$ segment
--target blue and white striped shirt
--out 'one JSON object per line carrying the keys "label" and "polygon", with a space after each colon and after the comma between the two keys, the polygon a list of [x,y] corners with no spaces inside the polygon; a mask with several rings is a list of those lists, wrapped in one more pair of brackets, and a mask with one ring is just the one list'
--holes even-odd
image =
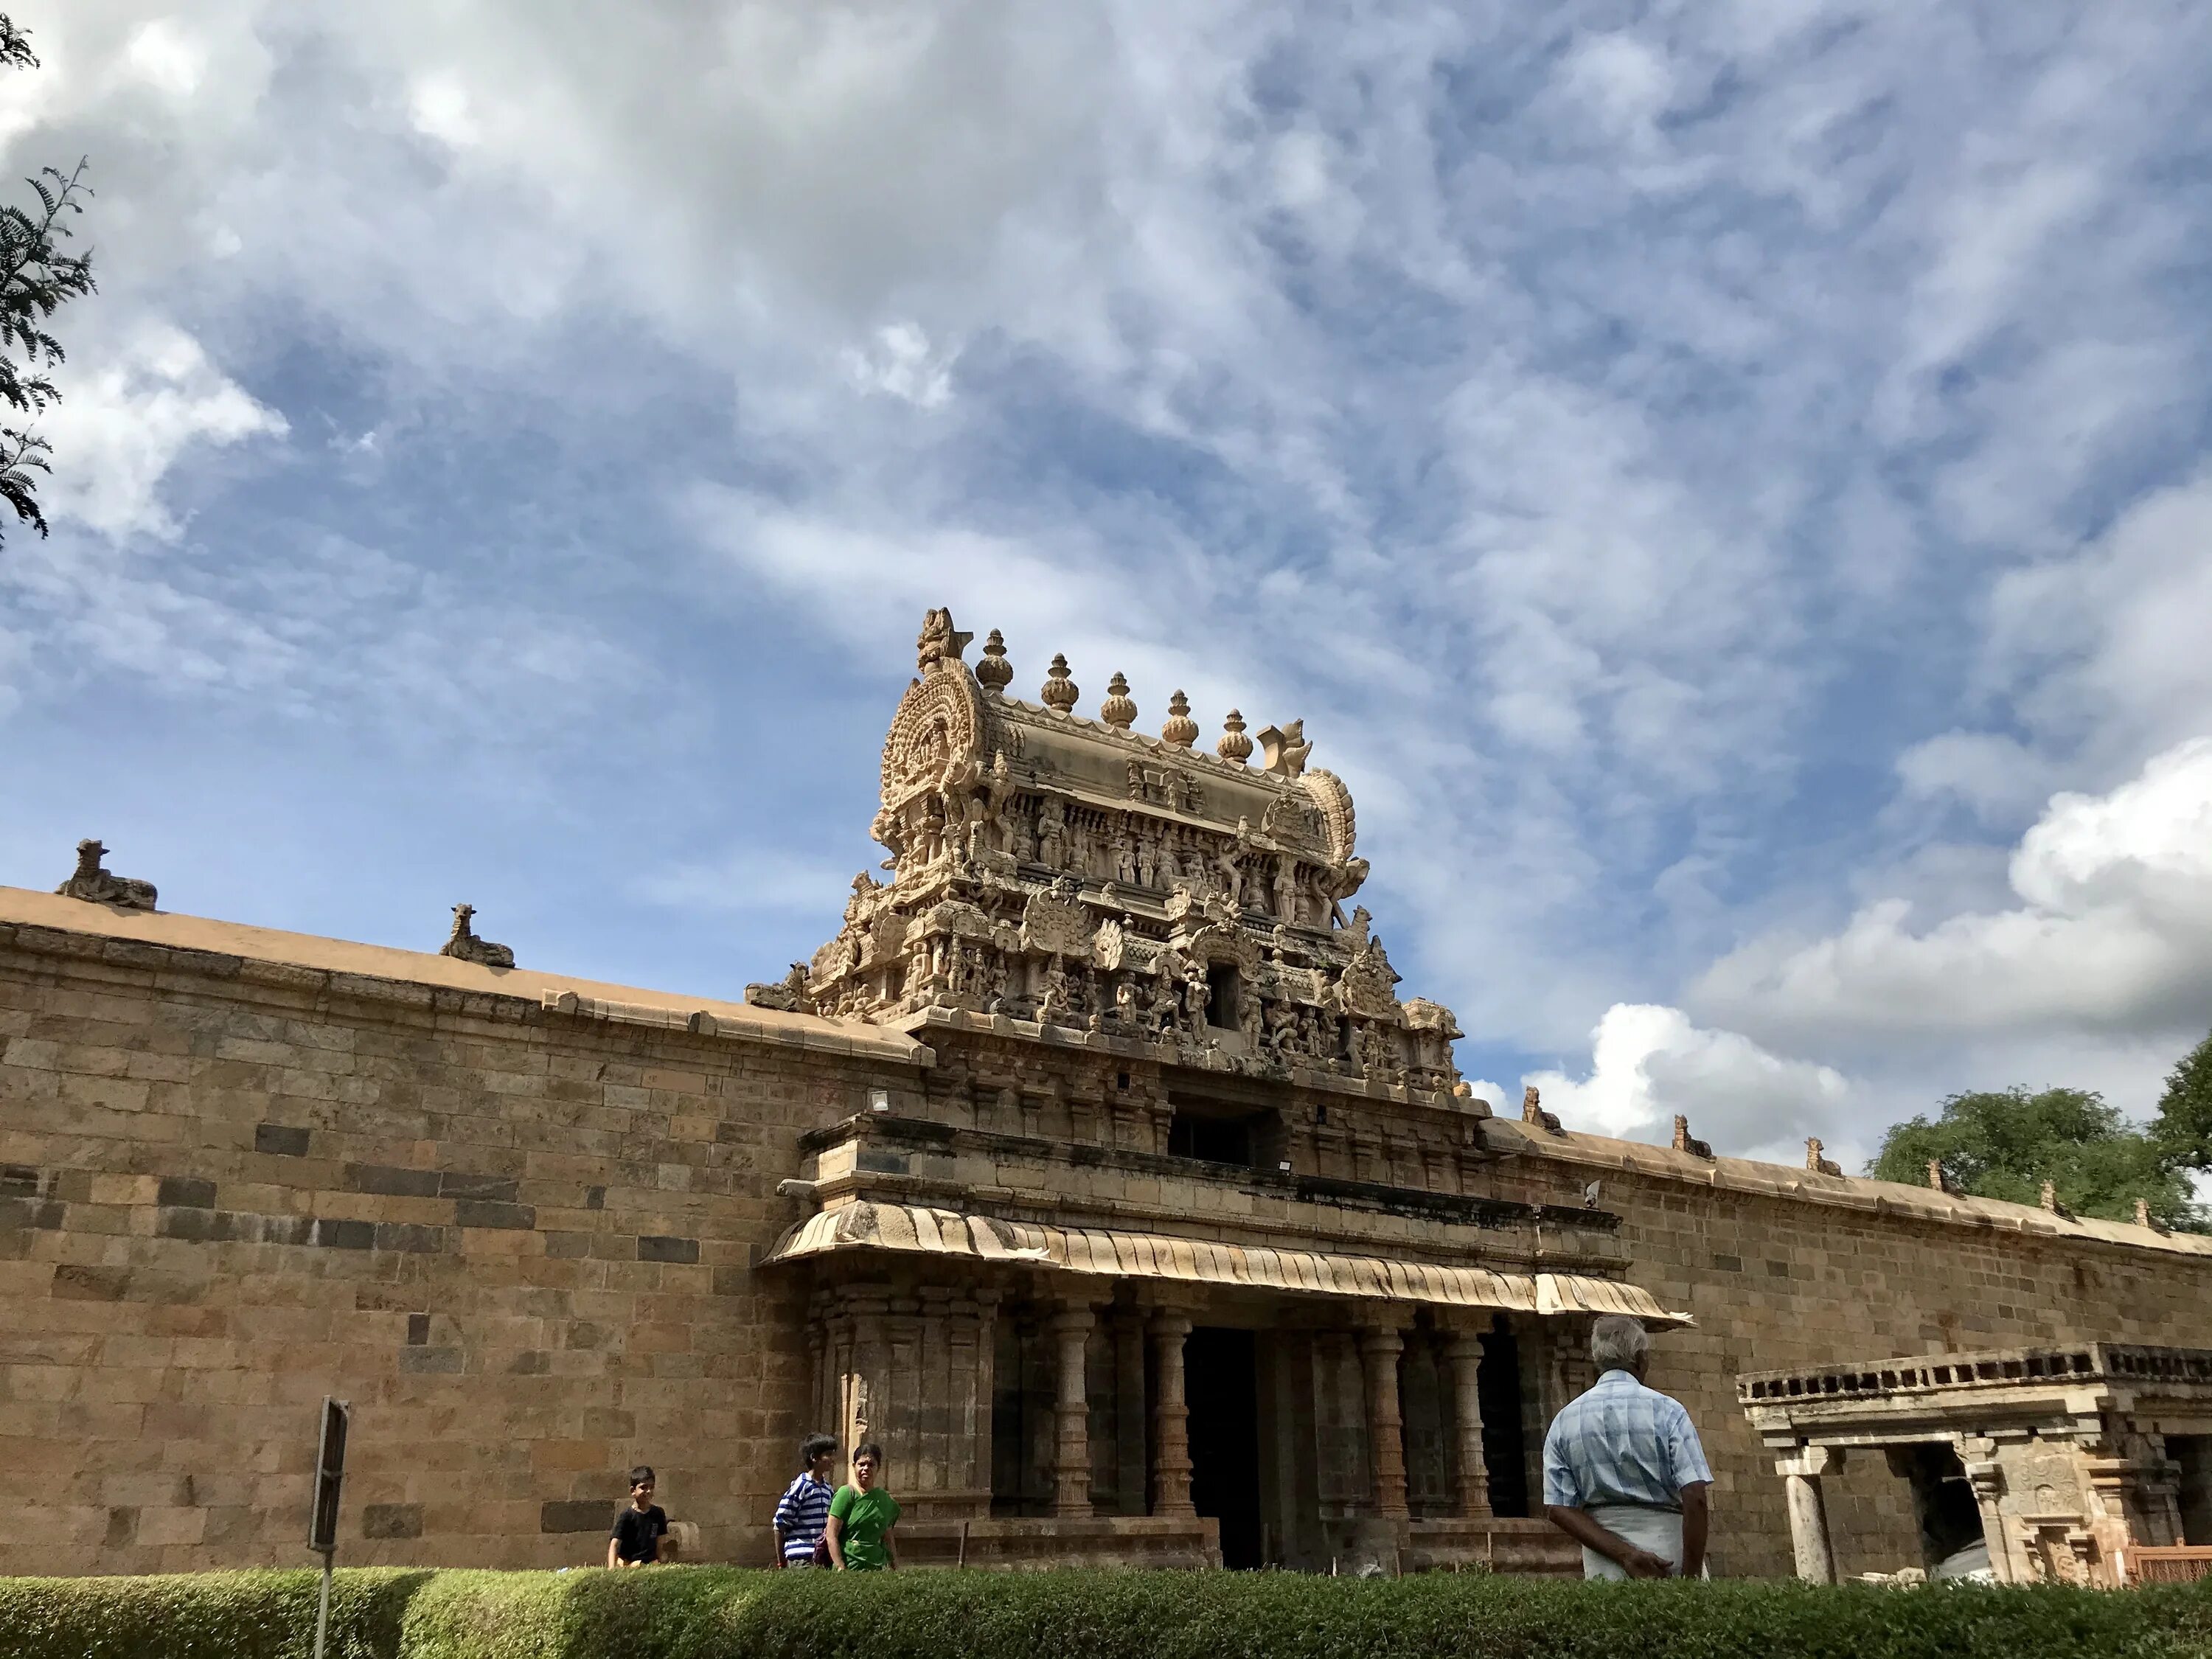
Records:
{"label": "blue and white striped shirt", "polygon": [[1559,1411],[1545,1438],[1543,1461],[1544,1504],[1581,1510],[1613,1503],[1679,1510],[1682,1486],[1712,1480],[1698,1435],[1686,1409],[1672,1398],[1644,1387],[1626,1370],[1604,1372],[1595,1385]]}
{"label": "blue and white striped shirt", "polygon": [[775,1513],[774,1524],[781,1536],[783,1558],[787,1562],[810,1560],[826,1528],[834,1492],[832,1486],[815,1479],[811,1473],[802,1473],[784,1492]]}

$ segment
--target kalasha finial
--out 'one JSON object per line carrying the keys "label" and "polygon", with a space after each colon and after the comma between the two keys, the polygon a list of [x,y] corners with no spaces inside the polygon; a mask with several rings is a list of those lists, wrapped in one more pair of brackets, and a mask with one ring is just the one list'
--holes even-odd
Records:
{"label": "kalasha finial", "polygon": [[1100,706],[1100,718],[1109,726],[1124,731],[1130,727],[1138,712],[1137,706],[1128,694],[1129,689],[1124,675],[1117,671],[1110,678],[1108,695]]}
{"label": "kalasha finial", "polygon": [[1041,701],[1052,711],[1065,715],[1071,712],[1079,695],[1079,688],[1073,682],[1064,653],[1055,653],[1048,669],[1048,678],[1040,691]]}
{"label": "kalasha finial", "polygon": [[1239,711],[1232,708],[1224,718],[1224,733],[1217,744],[1218,752],[1225,760],[1237,764],[1248,763],[1253,750],[1253,740],[1245,733],[1245,723]]}
{"label": "kalasha finial", "polygon": [[986,690],[994,695],[1001,694],[1011,682],[1013,672],[1006,654],[1001,631],[994,627],[989,633],[982,650],[982,655],[974,670],[975,677]]}
{"label": "kalasha finial", "polygon": [[1174,747],[1188,750],[1192,747],[1199,733],[1199,727],[1190,717],[1188,702],[1183,691],[1177,690],[1171,695],[1168,718],[1164,723],[1159,734],[1163,741]]}

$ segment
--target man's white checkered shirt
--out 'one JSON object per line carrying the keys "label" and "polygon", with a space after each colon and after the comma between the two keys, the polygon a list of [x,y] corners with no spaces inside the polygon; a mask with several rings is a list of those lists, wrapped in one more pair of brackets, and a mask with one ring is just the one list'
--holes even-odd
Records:
{"label": "man's white checkered shirt", "polygon": [[1698,1435],[1686,1409],[1672,1398],[1644,1387],[1626,1370],[1612,1370],[1559,1413],[1545,1438],[1543,1460],[1543,1493],[1545,1504],[1582,1509],[1608,1504],[1630,1504],[1679,1510],[1682,1486],[1712,1480]]}

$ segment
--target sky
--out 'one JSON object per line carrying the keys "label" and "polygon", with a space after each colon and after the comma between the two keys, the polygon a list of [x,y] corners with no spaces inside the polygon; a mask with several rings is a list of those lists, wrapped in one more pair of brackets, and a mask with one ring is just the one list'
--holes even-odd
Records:
{"label": "sky", "polygon": [[879,749],[926,607],[1004,633],[1020,696],[1065,652],[1090,713],[1118,670],[1152,731],[1181,688],[1210,744],[1233,705],[1254,727],[1296,717],[1357,800],[1369,904],[1406,985],[1457,1011],[1462,1069],[1509,1110],[1528,1081],[1573,1128],[1664,1141],[1677,1111],[1721,1151],[1796,1161],[1809,1134],[1856,1169],[1890,1125],[1967,1088],[2080,1086],[2142,1117],[2212,1009],[2212,7],[1727,0],[1672,6],[636,0],[602,9],[509,1],[9,0],[43,64],[0,79],[1,177],[88,157],[98,294],[68,307],[46,540],[11,525],[0,548],[0,884],[50,888],[90,835],[175,911],[434,950],[459,900],[528,968],[725,997],[812,952],[866,866]]}

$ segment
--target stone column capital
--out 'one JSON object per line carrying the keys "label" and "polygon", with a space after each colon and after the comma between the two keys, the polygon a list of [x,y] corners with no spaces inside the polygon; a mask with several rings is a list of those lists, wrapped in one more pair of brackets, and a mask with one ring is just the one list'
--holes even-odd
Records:
{"label": "stone column capital", "polygon": [[1811,1445],[1777,1456],[1774,1468],[1777,1474],[1781,1476],[1814,1479],[1829,1473],[1840,1473],[1844,1460],[1842,1448]]}
{"label": "stone column capital", "polygon": [[1049,1322],[1052,1328],[1063,1335],[1079,1332],[1088,1332],[1097,1324],[1097,1312],[1088,1302],[1070,1302],[1059,1304],[1050,1315]]}

